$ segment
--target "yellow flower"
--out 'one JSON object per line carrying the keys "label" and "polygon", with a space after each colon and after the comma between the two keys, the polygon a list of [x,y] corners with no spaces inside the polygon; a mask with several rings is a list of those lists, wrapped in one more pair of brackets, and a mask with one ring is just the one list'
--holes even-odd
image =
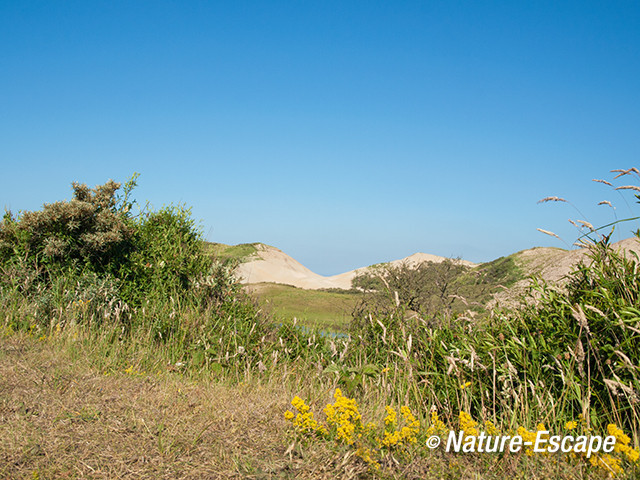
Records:
{"label": "yellow flower", "polygon": [[630,437],[626,435],[623,431],[614,424],[608,424],[607,429],[608,433],[616,438],[616,443],[614,446],[614,451],[619,452],[625,455],[631,462],[636,462],[640,456],[640,451],[629,446],[630,441]]}
{"label": "yellow flower", "polygon": [[567,430],[572,430],[576,428],[577,426],[577,422],[575,421],[568,421],[567,423],[566,421],[565,428]]}
{"label": "yellow flower", "polygon": [[490,421],[486,421],[485,423],[485,427],[486,431],[490,436],[494,436],[499,434],[500,433],[494,423]]}
{"label": "yellow flower", "polygon": [[435,435],[444,435],[448,432],[448,428],[446,426],[439,418],[436,410],[434,408],[431,412],[431,426],[427,429],[426,433],[428,436]]}
{"label": "yellow flower", "polygon": [[465,412],[461,411],[459,415],[459,419],[460,429],[463,430],[465,436],[478,436],[479,432],[477,428],[474,428],[479,424],[472,419],[471,415]]}
{"label": "yellow flower", "polygon": [[400,410],[403,420],[402,428],[398,428],[397,423],[398,423],[397,412],[390,406],[386,406],[385,409],[387,413],[385,420],[386,427],[383,438],[378,438],[378,443],[380,447],[405,447],[410,444],[415,444],[417,441],[417,435],[420,428],[420,424],[413,414],[408,406],[402,406]]}
{"label": "yellow flower", "polygon": [[310,408],[300,397],[295,396],[291,403],[294,406],[298,413],[297,415],[290,411],[286,411],[284,415],[286,419],[292,422],[296,429],[304,433],[312,433],[316,432],[322,435],[326,435],[328,433],[325,427],[314,419],[313,413],[310,412]]}
{"label": "yellow flower", "polygon": [[397,423],[396,422],[397,415],[395,410],[390,406],[386,406],[385,409],[387,413],[387,415],[385,418],[385,425],[389,425]]}
{"label": "yellow flower", "polygon": [[460,389],[464,390],[465,389],[469,387],[470,385],[471,387],[471,382],[469,381],[465,383],[461,385],[460,384]]}
{"label": "yellow flower", "polygon": [[336,389],[334,396],[335,401],[334,404],[329,404],[323,409],[327,419],[328,426],[335,428],[338,439],[350,445],[354,444],[359,435],[365,431],[366,427],[363,425],[356,401],[343,396],[340,389]]}
{"label": "yellow flower", "polygon": [[380,470],[380,464],[372,458],[372,450],[364,446],[360,446],[356,451],[356,456],[359,457],[376,470]]}
{"label": "yellow flower", "polygon": [[612,471],[616,474],[620,474],[624,472],[623,471],[620,459],[614,457],[608,454],[606,454],[599,456],[593,456],[590,460],[590,462],[593,466],[597,466],[608,472]]}
{"label": "yellow flower", "polygon": [[[524,443],[526,444],[533,445],[536,440],[537,432],[532,431],[528,431],[525,427],[518,427],[517,431],[518,435],[522,437]],[[525,451],[525,455],[531,456],[533,453],[533,449],[529,446]]]}

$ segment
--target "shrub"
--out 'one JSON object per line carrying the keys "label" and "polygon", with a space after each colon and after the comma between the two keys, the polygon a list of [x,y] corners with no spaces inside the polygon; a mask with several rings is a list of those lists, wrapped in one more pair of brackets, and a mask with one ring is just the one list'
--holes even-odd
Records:
{"label": "shrub", "polygon": [[98,273],[112,273],[118,270],[127,258],[133,247],[133,240],[135,228],[128,214],[118,208],[115,193],[121,185],[110,180],[106,184],[90,189],[83,184],[73,183],[73,198],[69,201],[61,201],[45,205],[41,211],[25,212],[17,218],[7,211],[0,226],[0,260],[4,263],[18,259],[25,259],[35,270],[40,266],[69,268],[79,271],[87,268]]}
{"label": "shrub", "polygon": [[458,293],[460,285],[459,278],[468,268],[455,260],[447,259],[440,263],[428,262],[413,266],[407,264],[395,265],[390,264],[377,266],[356,276],[353,281],[353,286],[364,290],[368,293],[360,306],[359,317],[364,313],[373,313],[386,314],[399,307],[416,312],[424,317],[433,318],[440,314],[450,314]]}

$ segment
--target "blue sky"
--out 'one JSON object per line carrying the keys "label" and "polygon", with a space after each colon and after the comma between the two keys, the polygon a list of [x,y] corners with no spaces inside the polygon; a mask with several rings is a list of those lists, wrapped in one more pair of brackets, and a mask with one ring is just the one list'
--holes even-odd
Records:
{"label": "blue sky", "polygon": [[[14,211],[39,209],[43,203],[69,198],[72,180],[97,185],[111,178],[124,182],[134,171],[141,172],[136,198],[158,207],[172,202],[190,205],[208,240],[232,244],[259,241],[276,246],[320,274],[334,274],[364,265],[403,257],[418,251],[484,262],[531,246],[566,246],[538,232],[535,228],[551,229],[571,244],[579,234],[566,219],[585,219],[599,226],[614,219],[611,208],[596,203],[610,199],[619,218],[639,213],[630,194],[623,197],[591,179],[612,179],[609,169],[640,166],[640,2],[320,1],[136,2],[126,1],[0,1],[0,206]],[[568,204],[536,204],[548,194],[569,198],[581,213]],[[635,226],[626,224],[615,239],[627,237]]]}

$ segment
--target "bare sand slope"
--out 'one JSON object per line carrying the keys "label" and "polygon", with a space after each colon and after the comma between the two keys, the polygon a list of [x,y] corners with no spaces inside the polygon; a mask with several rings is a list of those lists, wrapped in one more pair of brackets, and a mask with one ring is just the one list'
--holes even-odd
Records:
{"label": "bare sand slope", "polygon": [[267,282],[285,284],[307,289],[338,288],[346,289],[350,288],[350,280],[333,277],[324,277],[313,272],[294,259],[277,248],[261,244],[256,245],[257,251],[248,261],[240,264],[236,272],[241,282],[249,284]]}
{"label": "bare sand slope", "polygon": [[[316,274],[288,255],[275,247],[260,244],[256,245],[258,251],[249,259],[238,267],[237,274],[242,283],[251,284],[266,282],[286,284],[306,289],[320,289],[327,288],[350,289],[352,280],[358,273],[371,267],[365,267],[333,276],[326,277]],[[434,262],[442,262],[446,258],[424,253],[417,253],[406,258],[389,262],[394,265],[398,265],[404,262],[412,266],[429,261]],[[474,266],[471,262],[460,260],[463,264]]]}
{"label": "bare sand slope", "polygon": [[[515,256],[515,260],[526,275],[535,275],[549,282],[562,286],[566,281],[568,274],[580,263],[589,263],[588,251],[584,248],[568,251],[557,248],[538,247],[518,252]],[[495,301],[504,305],[511,305],[514,299],[531,284],[528,278],[518,282],[508,290],[497,293],[494,297]],[[631,259],[636,259],[634,253],[640,256],[640,240],[635,236],[612,244],[613,249]]]}
{"label": "bare sand slope", "polygon": [[[570,273],[577,264],[581,262],[589,263],[588,252],[585,248],[568,251],[552,248],[536,248],[523,251],[518,254],[518,261],[526,267],[525,270],[529,273],[540,275],[541,277],[550,282],[557,282],[562,283],[563,278]],[[640,255],[640,242],[636,237],[632,237],[612,244],[613,249],[618,252],[622,252],[626,256],[630,258],[634,258],[632,251]]]}

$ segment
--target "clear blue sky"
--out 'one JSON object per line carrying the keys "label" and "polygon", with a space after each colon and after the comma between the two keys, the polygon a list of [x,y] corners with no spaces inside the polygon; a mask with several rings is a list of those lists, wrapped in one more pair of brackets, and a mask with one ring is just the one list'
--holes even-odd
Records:
{"label": "clear blue sky", "polygon": [[[620,219],[639,209],[591,178],[612,179],[609,170],[640,165],[640,2],[367,1],[50,1],[0,1],[0,206],[14,211],[39,209],[43,203],[70,198],[72,180],[97,185],[111,178],[122,182],[135,171],[142,173],[136,198],[156,205],[182,202],[191,206],[209,240],[232,244],[258,241],[277,246],[320,274],[333,274],[364,265],[403,257],[418,251],[484,262],[537,244],[564,247],[564,243],[535,231],[538,227],[554,231],[571,244],[579,234],[566,220],[583,218],[568,204],[536,204],[540,198],[554,194],[571,200],[592,223],[603,224],[613,219],[611,209],[596,202],[611,200]],[[627,237],[633,226],[627,225],[619,238]]]}

